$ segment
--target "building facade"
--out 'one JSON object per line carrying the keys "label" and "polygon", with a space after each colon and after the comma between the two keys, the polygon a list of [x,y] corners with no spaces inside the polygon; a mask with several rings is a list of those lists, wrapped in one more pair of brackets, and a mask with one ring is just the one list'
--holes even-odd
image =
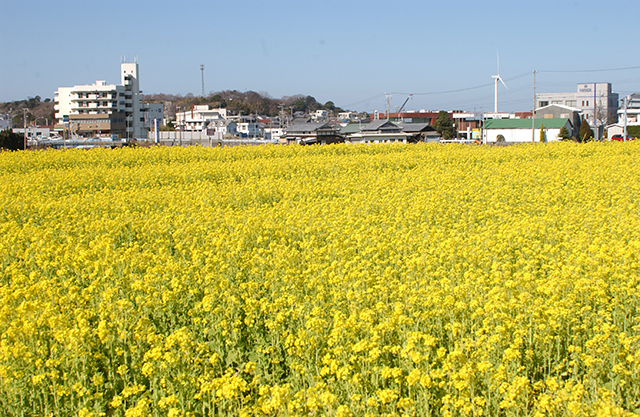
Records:
{"label": "building facade", "polygon": [[612,92],[612,88],[610,83],[579,83],[575,93],[544,93],[536,95],[536,108],[545,107],[554,104],[579,109],[581,117],[587,120],[592,127],[600,127],[617,122],[618,104],[618,94]]}
{"label": "building facade", "polygon": [[210,109],[208,105],[195,105],[190,108],[184,107],[178,107],[175,114],[176,118],[176,128],[186,131],[202,131],[208,129],[210,125],[219,125],[219,122],[224,122],[227,118],[227,108],[222,108]]}
{"label": "building facade", "polygon": [[70,87],[60,87],[55,93],[54,100],[55,104],[56,130],[69,132],[80,135],[110,135],[124,139],[147,138],[147,131],[142,106],[140,102],[139,71],[137,63],[121,63],[121,84],[107,84],[106,81],[98,80],[93,84]]}

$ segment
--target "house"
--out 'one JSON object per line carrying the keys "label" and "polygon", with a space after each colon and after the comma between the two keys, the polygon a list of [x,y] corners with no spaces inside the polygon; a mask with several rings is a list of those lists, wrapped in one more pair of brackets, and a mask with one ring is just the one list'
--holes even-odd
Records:
{"label": "house", "polygon": [[402,130],[399,126],[388,120],[382,119],[377,119],[362,127],[359,132],[350,134],[347,136],[346,140],[351,143],[390,143],[401,142],[406,144],[414,134],[402,132]]}
{"label": "house", "polygon": [[322,121],[327,120],[328,116],[328,114],[327,110],[323,109],[320,109],[311,114],[311,118],[315,121]]}
{"label": "house", "polygon": [[362,127],[363,126],[359,123],[349,123],[348,125],[342,126],[340,130],[340,134],[346,138],[350,135],[357,133],[359,133]]}
{"label": "house", "polygon": [[[411,123],[427,123],[432,124],[436,121],[438,116],[438,112],[427,111],[423,109],[417,111],[412,111],[412,110],[401,112],[389,113],[388,119],[400,122]],[[370,121],[381,120],[383,119],[379,119],[380,114],[378,111],[374,111],[374,113],[370,115]]]}
{"label": "house", "polygon": [[344,138],[339,134],[339,129],[330,122],[297,121],[290,126],[286,128],[285,134],[283,138],[286,143],[313,144],[328,144],[344,142]]}
{"label": "house", "polygon": [[281,138],[285,135],[285,129],[276,124],[269,124],[262,128],[264,135],[264,139],[273,142],[279,143]]}
{"label": "house", "polygon": [[640,125],[640,93],[634,93],[623,98],[621,108],[618,112],[618,122],[610,125],[606,127],[607,133],[607,137],[610,138],[614,135],[624,135],[625,125],[627,126],[627,136],[636,136],[637,134],[630,134],[628,128],[633,127],[634,132]]}
{"label": "house", "polygon": [[357,118],[357,113],[352,111],[348,111],[344,112],[339,112],[338,115],[338,120],[342,123],[349,123],[356,120]]}
{"label": "house", "polygon": [[569,118],[546,118],[544,119],[535,119],[535,131],[532,132],[532,119],[493,119],[485,121],[484,130],[485,139],[486,143],[494,143],[498,142],[498,136],[501,135],[507,143],[513,143],[540,142],[540,129],[544,130],[545,136],[547,141],[555,141],[560,140],[559,133],[562,127],[566,127],[570,133],[574,129]]}
{"label": "house", "polygon": [[210,109],[208,105],[194,105],[189,108],[178,107],[176,110],[176,124],[182,131],[202,131],[209,128],[210,125],[220,125],[220,122],[224,123],[227,118],[227,108],[220,108]]}
{"label": "house", "polygon": [[434,127],[427,123],[398,123],[398,125],[404,133],[410,134],[411,136],[407,138],[407,142],[428,142],[439,141],[440,135]]}
{"label": "house", "polygon": [[237,122],[237,129],[239,137],[248,138],[253,138],[262,137],[262,133],[260,123],[250,118],[245,118],[243,115]]}
{"label": "house", "polygon": [[221,119],[215,120],[210,120],[206,123],[206,127],[205,132],[207,136],[213,139],[219,140],[223,139],[225,135],[229,136],[237,136],[236,122],[231,120]]}

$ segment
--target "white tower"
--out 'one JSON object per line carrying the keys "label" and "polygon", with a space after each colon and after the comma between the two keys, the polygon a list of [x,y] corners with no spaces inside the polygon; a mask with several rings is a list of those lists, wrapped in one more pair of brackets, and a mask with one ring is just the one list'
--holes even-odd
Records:
{"label": "white tower", "polygon": [[133,63],[121,63],[121,84],[125,86],[125,102],[126,124],[127,127],[126,134],[127,139],[141,138],[145,137],[143,129],[143,122],[139,121],[142,115],[140,102],[139,73],[137,60]]}

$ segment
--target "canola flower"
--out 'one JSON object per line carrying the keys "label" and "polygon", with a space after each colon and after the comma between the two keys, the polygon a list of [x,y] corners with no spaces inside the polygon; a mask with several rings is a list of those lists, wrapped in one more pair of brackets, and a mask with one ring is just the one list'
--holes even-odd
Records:
{"label": "canola flower", "polygon": [[194,416],[221,415],[270,416],[453,416],[634,415],[640,411],[640,143],[551,144],[502,148],[426,145],[224,148],[170,148],[0,153],[0,414],[20,416]]}

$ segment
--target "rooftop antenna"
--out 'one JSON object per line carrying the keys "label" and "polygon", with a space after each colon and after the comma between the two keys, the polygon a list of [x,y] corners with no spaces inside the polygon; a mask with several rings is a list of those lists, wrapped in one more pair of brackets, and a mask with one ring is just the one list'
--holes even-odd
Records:
{"label": "rooftop antenna", "polygon": [[498,113],[498,81],[500,81],[504,86],[504,87],[508,89],[508,88],[503,80],[500,75],[499,66],[499,55],[497,50],[497,75],[493,75],[492,78],[494,79],[495,83],[494,92],[495,96],[494,113]]}
{"label": "rooftop antenna", "polygon": [[200,67],[202,78],[202,96],[203,98],[205,94],[204,77],[204,65],[201,64]]}

